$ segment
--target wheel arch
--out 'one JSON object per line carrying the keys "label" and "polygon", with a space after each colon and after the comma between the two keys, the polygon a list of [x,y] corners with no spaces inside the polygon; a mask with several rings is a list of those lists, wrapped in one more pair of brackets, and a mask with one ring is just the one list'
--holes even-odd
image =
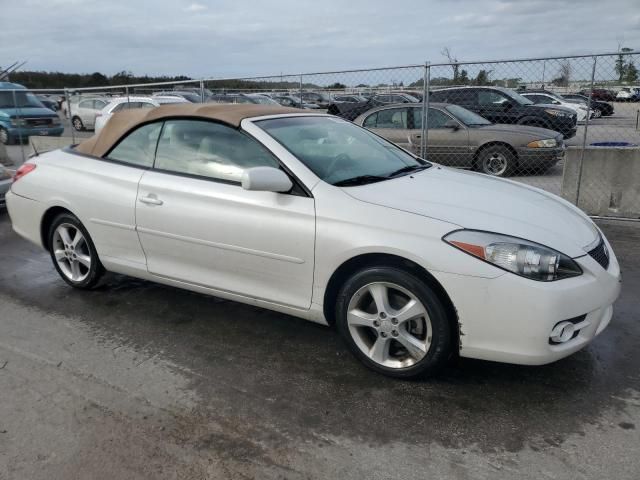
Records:
{"label": "wheel arch", "polygon": [[73,215],[77,217],[73,212],[66,208],[61,206],[54,206],[47,209],[44,214],[41,221],[40,225],[40,229],[41,241],[44,248],[49,252],[49,244],[48,233],[51,225],[54,219],[61,214],[65,214],[65,213]]}
{"label": "wheel arch", "polygon": [[324,293],[323,304],[323,314],[328,324],[333,326],[336,320],[334,306],[340,288],[349,277],[364,268],[376,266],[385,266],[397,268],[412,274],[419,278],[435,291],[447,311],[447,316],[456,344],[456,350],[459,350],[460,339],[458,317],[454,304],[444,288],[428,270],[413,261],[401,256],[387,253],[364,253],[351,258],[342,263],[331,275]]}

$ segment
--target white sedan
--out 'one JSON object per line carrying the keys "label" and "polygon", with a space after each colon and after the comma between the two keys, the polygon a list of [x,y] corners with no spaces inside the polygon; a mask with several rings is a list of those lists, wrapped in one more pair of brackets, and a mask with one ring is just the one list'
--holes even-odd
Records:
{"label": "white sedan", "polygon": [[[533,92],[529,93],[525,92],[520,94],[531,101],[535,104],[539,104],[560,106],[568,108],[576,112],[578,122],[585,122],[589,111],[587,107],[584,105],[569,101],[558,96],[543,92]],[[592,110],[589,118],[594,118],[594,113]]]}
{"label": "white sedan", "polygon": [[610,245],[598,227],[579,209],[552,194],[506,180],[448,168],[422,160],[354,124],[332,116],[264,105],[188,104],[117,113],[101,133],[75,147],[34,157],[19,169],[6,201],[15,232],[49,251],[55,268],[66,283],[80,289],[94,288],[106,270],[267,308],[324,324],[335,325],[356,357],[373,370],[400,378],[435,372],[451,355],[531,365],[550,363],[581,349],[602,332],[612,319],[612,306],[620,291],[620,268]]}
{"label": "white sedan", "polygon": [[146,97],[131,96],[127,97],[116,97],[103,107],[101,111],[96,114],[95,121],[95,131],[97,135],[113,114],[119,111],[130,109],[153,108],[166,104],[181,103],[190,103],[185,98],[174,96],[162,96]]}

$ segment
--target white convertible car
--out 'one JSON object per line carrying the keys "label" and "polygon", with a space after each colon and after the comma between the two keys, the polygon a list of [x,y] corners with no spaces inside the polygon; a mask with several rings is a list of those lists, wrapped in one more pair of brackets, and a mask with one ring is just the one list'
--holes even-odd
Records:
{"label": "white convertible car", "polygon": [[80,145],[34,157],[19,169],[6,201],[15,232],[50,251],[53,264],[64,281],[76,288],[93,288],[106,270],[256,305],[337,327],[356,356],[373,370],[399,378],[435,372],[452,355],[532,365],[552,362],[583,348],[608,325],[621,284],[619,267],[609,243],[595,224],[576,207],[551,194],[506,180],[443,167],[415,157],[374,134],[341,118],[264,105],[206,105],[190,104],[117,112],[100,133]]}

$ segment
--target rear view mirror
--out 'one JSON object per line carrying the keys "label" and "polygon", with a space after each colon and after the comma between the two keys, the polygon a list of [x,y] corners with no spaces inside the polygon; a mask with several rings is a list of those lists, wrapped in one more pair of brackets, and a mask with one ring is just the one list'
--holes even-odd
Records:
{"label": "rear view mirror", "polygon": [[448,120],[447,120],[444,125],[444,128],[448,128],[453,130],[455,131],[459,130],[460,126],[459,123],[452,119]]}
{"label": "rear view mirror", "polygon": [[241,180],[242,187],[246,190],[255,191],[286,192],[290,191],[293,185],[289,177],[283,171],[273,167],[254,167],[245,170],[242,175]]}

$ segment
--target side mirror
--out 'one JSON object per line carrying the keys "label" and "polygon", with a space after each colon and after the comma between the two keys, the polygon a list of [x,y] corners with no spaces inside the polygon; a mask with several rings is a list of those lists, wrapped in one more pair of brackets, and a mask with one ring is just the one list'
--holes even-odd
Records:
{"label": "side mirror", "polygon": [[254,167],[245,170],[242,175],[241,180],[242,187],[246,190],[255,191],[286,192],[290,191],[293,185],[289,177],[283,171],[273,167]]}
{"label": "side mirror", "polygon": [[460,127],[459,123],[452,119],[448,120],[447,120],[444,125],[444,128],[448,128],[453,130],[456,131],[460,129]]}

